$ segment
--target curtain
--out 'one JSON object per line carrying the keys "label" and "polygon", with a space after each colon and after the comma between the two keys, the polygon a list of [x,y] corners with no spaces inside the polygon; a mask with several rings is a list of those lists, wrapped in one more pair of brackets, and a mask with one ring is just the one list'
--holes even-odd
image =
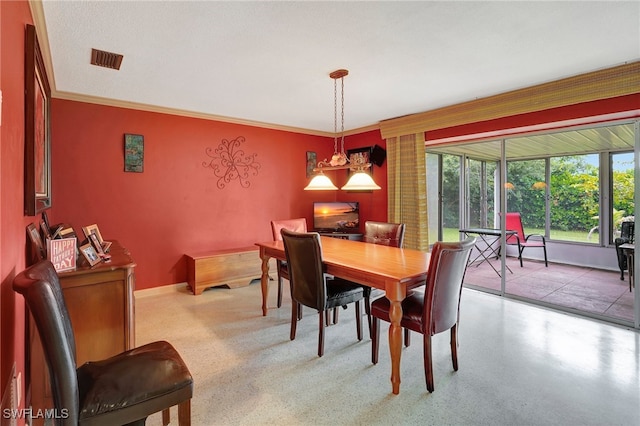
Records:
{"label": "curtain", "polygon": [[406,227],[405,232],[404,247],[426,251],[429,249],[428,221],[427,206],[425,153],[424,133],[419,133],[386,139],[387,151],[388,195],[388,221],[395,223],[404,223]]}

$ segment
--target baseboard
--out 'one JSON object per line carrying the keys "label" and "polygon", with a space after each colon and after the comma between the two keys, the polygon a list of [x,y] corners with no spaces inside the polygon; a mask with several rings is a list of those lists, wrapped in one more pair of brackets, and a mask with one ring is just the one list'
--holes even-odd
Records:
{"label": "baseboard", "polygon": [[139,290],[134,291],[134,297],[139,298],[160,295],[171,293],[184,292],[187,285],[186,281],[185,282],[179,283],[168,285]]}

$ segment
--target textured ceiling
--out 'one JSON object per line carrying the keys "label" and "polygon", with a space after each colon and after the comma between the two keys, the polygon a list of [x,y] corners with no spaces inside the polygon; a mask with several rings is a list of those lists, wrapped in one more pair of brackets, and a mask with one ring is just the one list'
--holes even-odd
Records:
{"label": "textured ceiling", "polygon": [[[345,67],[350,73],[345,79],[345,129],[361,129],[386,119],[429,110],[629,62],[640,60],[640,1],[468,2],[449,1],[390,2],[231,1],[47,1],[32,5],[44,54],[52,66],[54,98],[103,98],[112,102],[133,103],[203,115],[307,130],[313,133],[333,132],[333,81],[328,76],[331,71]],[[92,47],[125,55],[120,71],[90,65]]]}

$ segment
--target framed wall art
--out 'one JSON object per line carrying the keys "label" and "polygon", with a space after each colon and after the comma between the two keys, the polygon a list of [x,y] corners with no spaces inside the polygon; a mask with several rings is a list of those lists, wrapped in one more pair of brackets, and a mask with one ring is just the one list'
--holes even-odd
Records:
{"label": "framed wall art", "polygon": [[124,172],[135,172],[142,173],[144,164],[144,135],[128,134],[124,134]]}
{"label": "framed wall art", "polygon": [[317,156],[316,152],[311,151],[307,151],[306,154],[306,177],[309,178],[315,175],[315,173],[313,170],[317,165]]}
{"label": "framed wall art", "polygon": [[[356,163],[355,157],[361,155],[362,155],[364,163],[371,163],[371,159],[372,147],[365,147],[363,148],[359,148],[355,149],[347,150],[347,157],[352,165]],[[373,167],[372,166],[364,171],[372,176],[372,171]],[[353,173],[350,169],[347,174],[350,175]]]}
{"label": "framed wall art", "polygon": [[31,25],[26,25],[25,50],[25,130],[24,209],[26,216],[33,216],[51,207],[51,172],[50,149],[50,126],[49,122],[50,108],[50,88],[36,33],[35,27]]}

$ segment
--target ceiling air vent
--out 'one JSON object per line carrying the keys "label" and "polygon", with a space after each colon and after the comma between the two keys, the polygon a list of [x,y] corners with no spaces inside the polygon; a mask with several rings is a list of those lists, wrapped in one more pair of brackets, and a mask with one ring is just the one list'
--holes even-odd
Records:
{"label": "ceiling air vent", "polygon": [[112,69],[119,70],[124,55],[103,51],[102,50],[92,49],[91,58],[91,64]]}

